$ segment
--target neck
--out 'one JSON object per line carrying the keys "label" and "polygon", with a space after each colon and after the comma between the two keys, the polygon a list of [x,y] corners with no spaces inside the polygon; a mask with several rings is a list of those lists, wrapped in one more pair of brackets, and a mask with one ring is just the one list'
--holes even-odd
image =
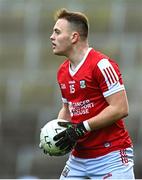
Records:
{"label": "neck", "polygon": [[74,69],[81,61],[85,55],[89,47],[88,43],[87,45],[86,43],[83,47],[83,45],[76,47],[73,48],[72,51],[68,57],[71,63],[72,68]]}

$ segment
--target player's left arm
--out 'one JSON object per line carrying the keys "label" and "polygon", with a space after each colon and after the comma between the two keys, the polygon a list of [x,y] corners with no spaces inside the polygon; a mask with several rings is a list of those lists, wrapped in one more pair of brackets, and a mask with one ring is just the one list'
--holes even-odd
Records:
{"label": "player's left arm", "polygon": [[107,97],[106,98],[107,103],[108,101],[108,106],[96,116],[93,117],[87,120],[88,123],[91,129],[91,130],[95,130],[100,129],[104,127],[108,126],[114,123],[118,120],[127,116],[129,112],[129,108],[128,101],[125,89],[111,95]]}
{"label": "player's left arm", "polygon": [[129,112],[129,108],[128,101],[125,88],[123,82],[121,73],[119,67],[114,61],[110,61],[107,59],[103,59],[97,64],[96,68],[97,66],[95,73],[98,75],[96,76],[98,83],[99,81],[100,88],[104,97],[108,104],[108,106],[104,109],[97,115],[87,120],[91,129],[91,130],[95,130],[100,129],[104,127],[108,126],[114,123],[118,120],[123,118],[127,116]]}
{"label": "player's left arm", "polygon": [[97,130],[110,125],[114,123],[118,120],[127,116],[129,111],[128,102],[125,90],[122,90],[107,97],[106,98],[107,103],[108,101],[108,106],[97,115],[89,119],[84,121],[81,123],[74,125],[71,123],[70,122],[66,123],[67,122],[60,123],[60,125],[66,127],[67,129],[54,137],[54,141],[55,139],[57,141],[56,145],[61,149],[63,149],[69,146],[70,144],[70,147],[74,147],[75,144],[78,139],[86,134],[88,131]]}

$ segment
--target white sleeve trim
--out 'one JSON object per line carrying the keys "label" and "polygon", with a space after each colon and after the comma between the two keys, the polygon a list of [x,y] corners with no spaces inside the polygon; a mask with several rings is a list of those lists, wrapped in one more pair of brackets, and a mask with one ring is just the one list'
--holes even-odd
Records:
{"label": "white sleeve trim", "polygon": [[62,97],[62,102],[64,103],[68,103],[67,99]]}
{"label": "white sleeve trim", "polygon": [[102,96],[107,97],[122,90],[126,90],[125,89],[124,85],[120,85],[119,82],[115,85],[115,87],[111,89],[110,89],[102,94],[104,95]]}
{"label": "white sleeve trim", "polygon": [[87,120],[83,121],[84,126],[87,131],[90,132],[91,130],[91,129]]}

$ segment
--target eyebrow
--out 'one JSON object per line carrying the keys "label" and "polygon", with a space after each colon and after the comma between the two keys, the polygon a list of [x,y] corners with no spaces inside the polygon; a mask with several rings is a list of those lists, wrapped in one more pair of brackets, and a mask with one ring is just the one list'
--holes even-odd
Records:
{"label": "eyebrow", "polygon": [[56,32],[61,31],[59,28],[53,28],[53,31]]}

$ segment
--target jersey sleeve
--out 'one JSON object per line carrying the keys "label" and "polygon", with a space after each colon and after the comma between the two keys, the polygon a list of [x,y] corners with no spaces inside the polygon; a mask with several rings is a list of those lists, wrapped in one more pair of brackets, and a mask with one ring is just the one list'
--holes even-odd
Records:
{"label": "jersey sleeve", "polygon": [[57,79],[60,90],[62,102],[64,103],[68,103],[67,99],[65,98],[64,89],[66,89],[66,87],[65,83],[62,82],[62,79],[64,79],[64,70],[66,69],[66,65],[67,61],[63,61],[65,62],[61,64],[57,72]]}
{"label": "jersey sleeve", "polygon": [[61,98],[63,103],[66,104],[64,103],[68,103],[67,99],[62,97],[63,98]]}
{"label": "jersey sleeve", "polygon": [[118,65],[113,61],[111,61],[107,59],[101,59],[97,64],[96,70],[95,72],[95,76],[99,84],[99,86],[102,92],[104,97],[107,97],[115,93],[125,89],[122,78]]}

